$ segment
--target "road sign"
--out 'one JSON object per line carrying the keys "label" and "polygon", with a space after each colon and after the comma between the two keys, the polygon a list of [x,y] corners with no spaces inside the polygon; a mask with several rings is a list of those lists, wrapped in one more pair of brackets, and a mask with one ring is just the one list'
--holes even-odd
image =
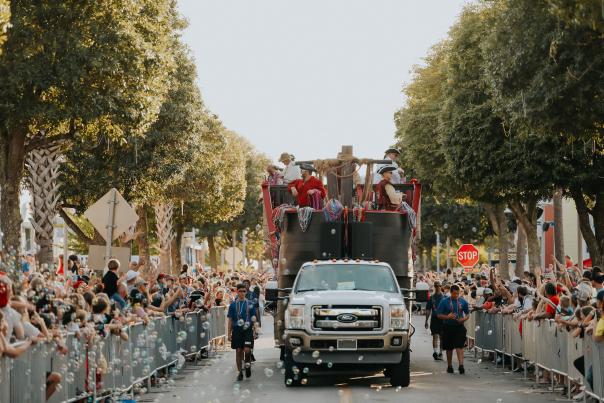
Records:
{"label": "road sign", "polygon": [[138,219],[136,212],[127,202],[115,188],[113,188],[85,211],[84,215],[104,238],[106,242],[104,261],[106,264],[112,254],[112,241],[128,230]]}
{"label": "road sign", "polygon": [[[110,236],[112,242],[130,228],[139,219],[135,211],[116,189],[112,189],[97,201],[97,202],[87,209],[84,215],[98,231],[107,242]],[[108,226],[112,226],[111,236],[108,235]]]}
{"label": "road sign", "polygon": [[472,267],[478,263],[479,257],[478,249],[472,244],[462,244],[457,251],[457,258],[458,262],[461,266],[466,268],[468,267]]}

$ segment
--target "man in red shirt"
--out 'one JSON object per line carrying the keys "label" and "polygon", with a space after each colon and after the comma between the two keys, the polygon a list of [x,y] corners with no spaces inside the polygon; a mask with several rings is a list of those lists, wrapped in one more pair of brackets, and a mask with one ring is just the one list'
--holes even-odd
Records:
{"label": "man in red shirt", "polygon": [[288,189],[296,199],[299,207],[306,207],[310,206],[309,192],[316,191],[320,193],[320,198],[323,199],[326,197],[326,191],[322,182],[317,177],[312,176],[312,172],[316,170],[309,164],[300,164],[302,179],[295,180],[289,183]]}

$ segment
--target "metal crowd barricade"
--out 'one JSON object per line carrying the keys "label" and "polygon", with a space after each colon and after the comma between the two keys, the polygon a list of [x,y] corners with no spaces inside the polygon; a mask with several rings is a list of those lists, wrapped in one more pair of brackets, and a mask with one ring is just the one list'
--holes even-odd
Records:
{"label": "metal crowd barricade", "polygon": [[[474,334],[468,333],[468,337],[475,340],[475,349],[498,352],[512,357],[512,367],[516,358],[525,362],[525,378],[526,376],[526,363],[532,363],[537,367],[549,372],[558,374],[566,377],[566,383],[570,394],[570,382],[582,383],[582,377],[579,371],[575,368],[574,363],[577,358],[584,356],[586,374],[591,373],[593,377],[593,389],[586,388],[586,394],[604,403],[604,343],[596,343],[591,336],[587,335],[583,339],[573,336],[565,329],[560,327],[552,320],[531,321],[523,320],[522,325],[522,335],[519,330],[520,322],[514,319],[512,315],[490,314],[480,311],[472,313],[473,319],[467,321],[471,325],[470,329],[474,329]],[[555,377],[551,376],[553,391]],[[535,380],[539,381],[538,374]]]}
{"label": "metal crowd barricade", "polygon": [[[55,342],[37,344],[31,347],[17,358],[0,357],[0,402],[8,402],[41,403],[45,402],[47,373],[56,372],[62,376],[61,385],[49,400],[50,403],[73,402],[90,398],[96,401],[107,397],[132,391],[135,384],[147,382],[160,371],[177,363],[181,348],[186,350],[186,354],[196,354],[208,348],[212,340],[226,336],[226,307],[214,307],[208,313],[201,311],[188,313],[182,321],[172,316],[151,319],[147,325],[138,322],[123,329],[128,336],[128,341],[123,340],[119,335],[110,334],[90,345],[73,334],[68,334],[65,339],[67,354],[58,353]],[[187,335],[184,339],[182,331]]]}

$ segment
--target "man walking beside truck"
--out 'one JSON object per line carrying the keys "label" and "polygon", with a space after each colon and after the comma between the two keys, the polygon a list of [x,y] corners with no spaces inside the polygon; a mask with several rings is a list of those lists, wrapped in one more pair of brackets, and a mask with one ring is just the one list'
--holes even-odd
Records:
{"label": "man walking beside truck", "polygon": [[466,329],[463,323],[469,319],[469,305],[460,295],[460,287],[456,284],[452,284],[450,291],[451,295],[442,299],[439,304],[437,312],[437,317],[443,321],[442,334],[442,349],[446,351],[447,361],[447,373],[454,373],[452,363],[453,351],[455,349],[459,364],[459,373],[464,375],[465,369],[463,365],[464,353],[464,349],[466,338]]}
{"label": "man walking beside truck", "polygon": [[228,325],[228,338],[231,343],[231,348],[236,350],[236,364],[238,372],[237,381],[243,381],[243,367],[245,367],[245,374],[248,379],[251,375],[251,349],[253,346],[253,335],[254,319],[256,312],[253,302],[246,299],[247,288],[243,283],[237,286],[237,298],[229,306],[227,317],[229,318]]}

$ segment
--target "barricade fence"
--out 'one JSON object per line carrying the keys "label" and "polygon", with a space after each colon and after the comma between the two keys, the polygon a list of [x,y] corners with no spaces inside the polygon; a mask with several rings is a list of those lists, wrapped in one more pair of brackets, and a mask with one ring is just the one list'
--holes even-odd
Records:
{"label": "barricade fence", "polygon": [[[586,394],[600,401],[604,401],[604,343],[596,343],[590,334],[583,337],[575,337],[567,331],[565,327],[560,327],[552,320],[529,321],[525,319],[521,321],[510,314],[492,314],[480,311],[472,312],[470,319],[466,323],[468,338],[473,340],[475,349],[497,353],[501,356],[510,357],[512,368],[519,362],[523,363],[526,377],[526,364],[532,364],[548,372],[565,376],[570,395],[570,382],[581,383],[593,383],[593,387],[586,387]],[[583,374],[589,375],[591,382],[583,382],[583,376],[575,366],[576,360],[583,357]],[[552,388],[554,387],[554,376],[551,376]],[[539,381],[537,373],[536,381]]]}
{"label": "barricade fence", "polygon": [[161,370],[169,371],[172,367],[180,367],[184,362],[184,356],[194,355],[208,350],[212,341],[227,337],[226,307],[213,307],[208,311],[198,311],[179,316],[174,315],[153,318],[147,324],[137,323],[122,329],[128,337],[126,341],[119,335],[109,334],[90,343],[74,334],[68,334],[65,339],[67,354],[58,351],[54,342],[38,343],[16,358],[0,357],[0,402],[42,403],[46,401],[46,381],[48,374],[55,372],[61,375],[61,385],[48,401],[53,403],[78,401],[84,399],[96,400],[112,395],[122,394],[133,390],[134,385],[148,381]]}

